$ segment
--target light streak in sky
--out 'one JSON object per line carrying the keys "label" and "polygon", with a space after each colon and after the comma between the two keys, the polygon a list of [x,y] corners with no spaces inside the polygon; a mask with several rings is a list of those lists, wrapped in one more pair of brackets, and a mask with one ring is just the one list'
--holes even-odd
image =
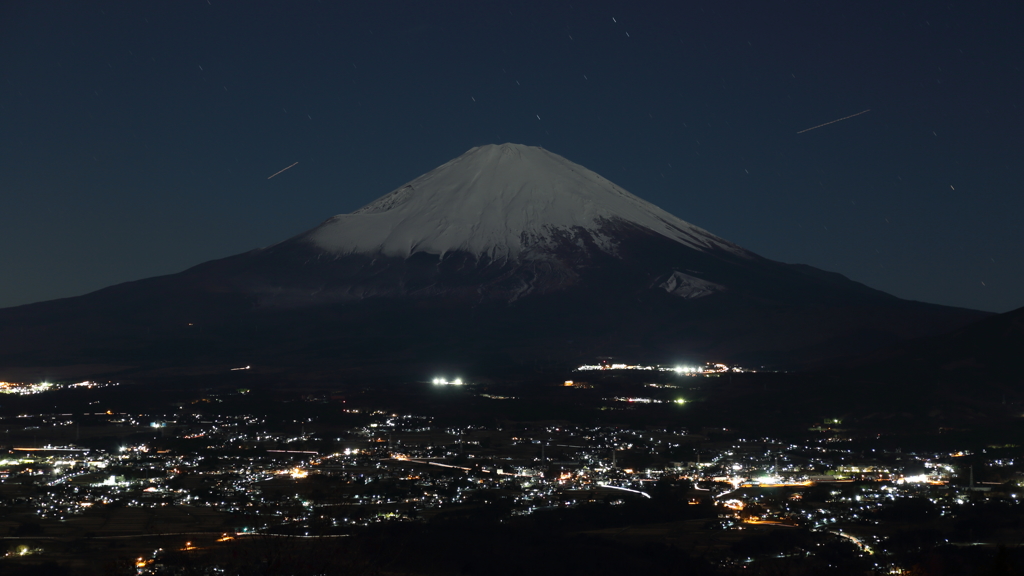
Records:
{"label": "light streak in sky", "polygon": [[294,163],[283,169],[275,173],[268,177],[268,180],[272,178],[289,169],[298,164],[298,162],[294,162]]}
{"label": "light streak in sky", "polygon": [[799,134],[822,127],[844,120],[855,117],[861,115],[870,111],[870,108],[852,115],[835,120],[819,125],[803,130],[796,132]]}

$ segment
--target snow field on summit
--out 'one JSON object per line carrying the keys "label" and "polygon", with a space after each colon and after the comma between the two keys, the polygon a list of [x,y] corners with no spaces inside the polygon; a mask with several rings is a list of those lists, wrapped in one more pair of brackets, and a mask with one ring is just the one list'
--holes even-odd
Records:
{"label": "snow field on summit", "polygon": [[615,254],[616,244],[612,234],[602,231],[608,225],[625,224],[646,229],[701,251],[722,250],[749,257],[750,253],[629,193],[599,175],[542,148],[507,143],[477,147],[350,214],[333,216],[305,237],[321,250],[339,255],[360,253],[407,257],[417,252],[443,255],[449,252],[463,252],[492,259],[536,257],[534,250],[552,246],[555,236],[575,238],[585,231],[602,251]]}

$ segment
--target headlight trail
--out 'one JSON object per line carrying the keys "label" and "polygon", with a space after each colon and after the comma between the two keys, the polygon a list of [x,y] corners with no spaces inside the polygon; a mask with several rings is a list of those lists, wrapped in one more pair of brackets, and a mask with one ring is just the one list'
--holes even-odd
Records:
{"label": "headlight trail", "polygon": [[639,494],[649,499],[652,497],[649,494],[645,492],[633,489],[616,486],[604,483],[600,483],[598,486],[611,489],[629,492]]}

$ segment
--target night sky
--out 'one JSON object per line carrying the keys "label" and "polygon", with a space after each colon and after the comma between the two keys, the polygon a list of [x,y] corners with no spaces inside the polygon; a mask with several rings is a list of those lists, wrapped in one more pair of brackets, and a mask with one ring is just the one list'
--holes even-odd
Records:
{"label": "night sky", "polygon": [[[0,307],[86,293],[116,283],[167,273],[280,241],[353,210],[477,145],[507,142],[544,146],[682,218],[770,259],[814,265],[904,298],[995,311],[1024,307],[1024,188],[1024,61],[1021,3],[1015,2],[683,2],[668,10],[663,2],[237,2],[193,0],[158,2],[40,2],[13,0],[0,4]],[[800,131],[866,110],[871,111],[806,132]]]}

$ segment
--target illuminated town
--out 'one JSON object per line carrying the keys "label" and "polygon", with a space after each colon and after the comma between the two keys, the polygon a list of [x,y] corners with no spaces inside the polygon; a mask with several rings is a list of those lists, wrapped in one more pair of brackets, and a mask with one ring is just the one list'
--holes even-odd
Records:
{"label": "illuminated town", "polygon": [[[954,443],[942,449],[893,446],[849,432],[840,418],[809,422],[799,437],[751,436],[736,428],[643,426],[507,419],[491,424],[461,422],[446,416],[387,408],[385,398],[319,391],[273,400],[288,409],[244,411],[263,392],[246,389],[205,390],[169,403],[173,410],[153,412],[117,410],[114,384],[4,384],[34,397],[73,394],[95,410],[5,414],[0,421],[6,440],[0,460],[1,529],[7,549],[1,562],[32,566],[55,560],[72,565],[87,547],[106,557],[119,557],[127,569],[101,573],[178,574],[189,557],[203,558],[209,574],[225,572],[221,553],[269,537],[315,542],[357,537],[391,525],[433,526],[482,515],[499,524],[541,522],[567,515],[606,515],[583,532],[616,541],[628,527],[642,523],[658,539],[686,547],[702,546],[706,573],[729,574],[795,560],[851,563],[862,573],[906,574],[916,562],[905,541],[908,525],[933,545],[989,547],[1013,544],[1019,533],[1009,521],[1021,517],[1024,483],[1019,446]],[[668,370],[661,381],[618,386],[603,381],[552,383],[530,402],[553,395],[588,395],[587,406],[598,414],[666,415],[684,423],[706,384],[734,368]],[[406,394],[434,394],[434,407],[449,402],[511,405],[524,400],[495,386],[441,376],[408,386]],[[1005,521],[988,525],[981,519],[995,509]],[[634,369],[614,366],[601,371]]]}

